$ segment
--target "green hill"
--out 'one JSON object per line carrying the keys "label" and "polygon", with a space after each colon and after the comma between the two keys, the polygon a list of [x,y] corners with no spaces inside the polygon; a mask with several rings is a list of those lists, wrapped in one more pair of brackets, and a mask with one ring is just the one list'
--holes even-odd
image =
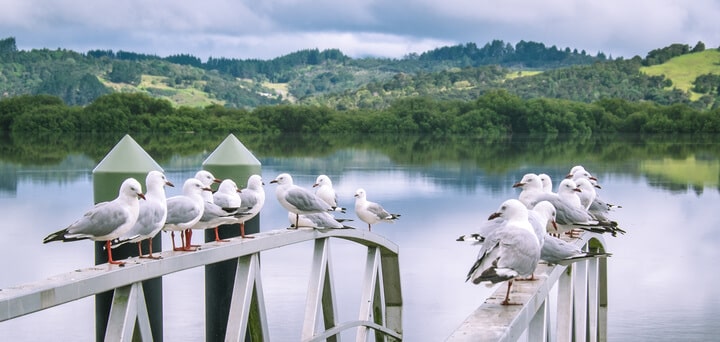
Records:
{"label": "green hill", "polygon": [[[353,59],[336,50],[303,50],[269,60],[245,60],[225,58],[211,58],[204,62],[194,56],[182,55],[162,57],[123,51],[91,50],[85,53],[59,49],[16,50],[15,38],[0,39],[0,99],[22,95],[55,95],[68,105],[86,106],[100,96],[111,93],[141,93],[168,100],[174,105],[196,108],[217,105],[229,108],[253,109],[262,106],[285,104],[306,104],[323,106],[337,110],[360,109],[386,109],[399,99],[410,97],[425,97],[438,100],[472,101],[492,90],[503,89],[523,99],[549,98],[590,103],[603,99],[614,98],[635,102],[649,101],[664,105],[682,103],[698,109],[716,108],[720,103],[718,95],[720,53],[715,49],[706,51],[700,43],[692,51],[688,45],[678,44],[651,51],[645,59],[608,59],[601,52],[594,56],[568,48],[548,47],[541,43],[522,41],[514,45],[498,40],[479,46],[473,43],[439,48],[419,54],[412,54],[401,59],[367,58]],[[702,87],[696,86],[702,78]]]}
{"label": "green hill", "polygon": [[672,87],[691,93],[691,100],[697,100],[703,95],[693,91],[694,83],[698,76],[709,74],[720,75],[720,52],[716,49],[687,54],[675,57],[662,64],[645,67],[641,67],[640,71],[646,74],[656,76],[662,75],[672,81]]}

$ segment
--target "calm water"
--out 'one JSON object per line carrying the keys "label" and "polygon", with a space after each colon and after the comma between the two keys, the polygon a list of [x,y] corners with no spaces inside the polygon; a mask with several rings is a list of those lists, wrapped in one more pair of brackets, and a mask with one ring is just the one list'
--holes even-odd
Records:
{"label": "calm water", "polygon": [[[720,276],[713,265],[720,256],[719,215],[720,144],[709,138],[698,144],[680,139],[605,139],[523,141],[502,139],[488,142],[459,138],[438,140],[418,138],[355,140],[323,140],[322,146],[311,144],[315,139],[303,138],[270,141],[237,135],[261,161],[268,199],[260,217],[262,231],[288,227],[287,216],[274,197],[275,186],[268,182],[281,172],[291,172],[297,185],[310,187],[319,173],[329,174],[340,197],[341,204],[349,209],[343,217],[353,218],[355,227],[363,227],[353,213],[353,194],[358,187],[366,188],[368,198],[403,216],[396,224],[377,224],[372,230],[399,244],[404,308],[404,332],[407,341],[443,341],[489,294],[489,290],[463,282],[476,254],[475,248],[457,243],[455,237],[469,232],[505,199],[516,197],[519,191],[510,187],[527,172],[548,173],[557,183],[573,164],[582,164],[599,178],[603,188],[599,194],[606,200],[624,206],[613,216],[629,233],[624,236],[606,239],[609,258],[609,339],[641,341],[712,340],[720,333]],[[4,142],[0,159],[0,212],[2,232],[0,244],[0,288],[44,279],[53,275],[93,265],[92,242],[41,244],[42,237],[71,223],[93,204],[92,169],[119,139],[102,139],[94,149],[59,153],[47,145],[21,146],[17,140]],[[272,340],[297,341],[300,332],[312,252],[310,243],[263,253],[263,282]],[[86,341],[94,340],[94,299],[89,298],[0,324],[0,336],[9,341],[54,339]],[[164,334],[166,341],[195,341],[204,339],[203,268],[173,274],[164,278]],[[193,144],[181,139],[165,141],[159,149],[150,138],[138,141],[156,159],[176,186],[192,175],[224,135]],[[365,251],[349,242],[335,241],[332,247],[341,321],[357,317]],[[168,197],[179,193],[179,187],[168,189]],[[173,154],[173,143],[186,149]],[[163,233],[163,246],[170,246],[169,237]]]}

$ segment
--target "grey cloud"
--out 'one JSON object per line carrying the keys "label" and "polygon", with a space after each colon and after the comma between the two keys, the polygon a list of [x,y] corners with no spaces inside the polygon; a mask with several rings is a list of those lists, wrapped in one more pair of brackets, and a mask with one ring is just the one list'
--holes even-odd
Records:
{"label": "grey cloud", "polygon": [[599,51],[618,57],[644,56],[648,51],[674,43],[693,44],[701,40],[709,47],[720,46],[720,5],[719,1],[640,0],[632,2],[618,1],[511,0],[502,2],[483,0],[404,0],[390,1],[354,0],[342,1],[274,0],[252,1],[212,0],[201,3],[166,0],[88,1],[73,0],[58,2],[34,0],[7,0],[0,14],[0,37],[16,36],[20,48],[67,48],[83,52],[95,48],[132,51],[162,55],[188,53],[201,57],[269,58],[306,48],[338,48],[354,56],[374,55],[400,57],[411,52],[421,52],[438,46],[474,42],[481,45],[494,39],[501,39],[514,44],[521,40],[530,40],[556,46],[584,49],[591,53]]}

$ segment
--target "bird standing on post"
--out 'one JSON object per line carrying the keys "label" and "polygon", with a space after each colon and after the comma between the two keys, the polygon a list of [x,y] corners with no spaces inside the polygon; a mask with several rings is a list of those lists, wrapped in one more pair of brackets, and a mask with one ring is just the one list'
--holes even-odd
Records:
{"label": "bird standing on post", "polygon": [[[162,230],[171,232],[171,238],[174,251],[188,251],[192,250],[190,235],[186,234],[201,218],[204,211],[204,201],[201,194],[205,191],[211,191],[211,189],[205,186],[198,180],[194,178],[190,178],[185,181],[182,194],[168,198],[167,203],[168,212],[165,224]],[[181,231],[181,247],[176,247],[174,239],[174,231]]]}
{"label": "bird standing on post", "polygon": [[[138,219],[133,227],[126,233],[123,238],[112,246],[113,249],[125,243],[137,243],[138,249],[138,254],[140,258],[148,258],[155,259],[161,257],[154,257],[152,253],[152,239],[164,226],[167,216],[167,200],[164,187],[167,186],[175,187],[172,183],[168,181],[163,173],[159,171],[154,170],[149,172],[146,178],[146,186],[145,201],[140,203]],[[149,252],[147,256],[143,256],[141,244],[145,240],[149,240]]]}
{"label": "bird standing on post", "polygon": [[140,182],[133,178],[127,178],[120,186],[118,197],[112,201],[99,203],[87,212],[82,217],[66,228],[51,234],[43,239],[43,243],[58,241],[66,242],[87,239],[95,241],[105,241],[105,247],[107,251],[108,263],[113,264],[124,265],[124,262],[116,261],[112,258],[111,241],[121,236],[131,229],[136,222],[139,214],[139,198],[145,199]]}

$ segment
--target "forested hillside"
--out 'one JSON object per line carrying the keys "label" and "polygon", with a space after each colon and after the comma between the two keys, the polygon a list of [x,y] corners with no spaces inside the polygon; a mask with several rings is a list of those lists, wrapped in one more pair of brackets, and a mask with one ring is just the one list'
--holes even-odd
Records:
{"label": "forested hillside", "polygon": [[[502,89],[525,100],[540,98],[558,99],[590,103],[602,99],[620,99],[631,102],[646,101],[664,105],[681,103],[700,110],[719,107],[718,90],[720,86],[720,52],[699,42],[692,48],[681,43],[650,51],[645,58],[613,59],[600,52],[595,56],[569,48],[548,47],[541,43],[521,41],[514,45],[498,40],[479,46],[474,43],[440,48],[398,59],[367,58],[353,59],[336,50],[305,50],[268,60],[243,60],[216,56],[205,61],[191,55],[157,56],[123,51],[91,50],[84,53],[60,49],[17,50],[15,38],[0,39],[0,99],[14,96],[47,94],[59,97],[65,104],[86,106],[104,94],[137,92],[168,100],[174,105],[195,108],[218,105],[228,108],[250,109],[268,105],[299,104],[326,107],[335,110],[381,110],[389,108],[398,100],[418,96],[438,100],[473,101],[487,92]],[[674,62],[692,55],[692,62]],[[671,72],[661,67],[672,65]]]}
{"label": "forested hillside", "polygon": [[0,92],[4,97],[28,94],[48,94],[57,96],[70,105],[85,105],[101,95],[113,92],[142,92],[167,99],[179,105],[198,106],[217,104],[234,108],[252,108],[262,105],[293,103],[299,99],[305,101],[324,94],[339,94],[356,91],[368,84],[378,84],[407,75],[433,75],[440,72],[441,79],[450,70],[461,68],[475,68],[491,65],[507,68],[531,68],[542,70],[606,60],[602,53],[595,57],[567,48],[562,50],[539,43],[522,41],[514,45],[497,40],[479,47],[473,43],[437,49],[399,59],[366,58],[351,59],[338,50],[305,50],[268,60],[244,60],[222,57],[211,57],[205,62],[191,55],[176,55],[164,57],[123,51],[91,50],[85,53],[60,49],[56,50],[40,49],[20,52],[13,37],[0,40]]}

